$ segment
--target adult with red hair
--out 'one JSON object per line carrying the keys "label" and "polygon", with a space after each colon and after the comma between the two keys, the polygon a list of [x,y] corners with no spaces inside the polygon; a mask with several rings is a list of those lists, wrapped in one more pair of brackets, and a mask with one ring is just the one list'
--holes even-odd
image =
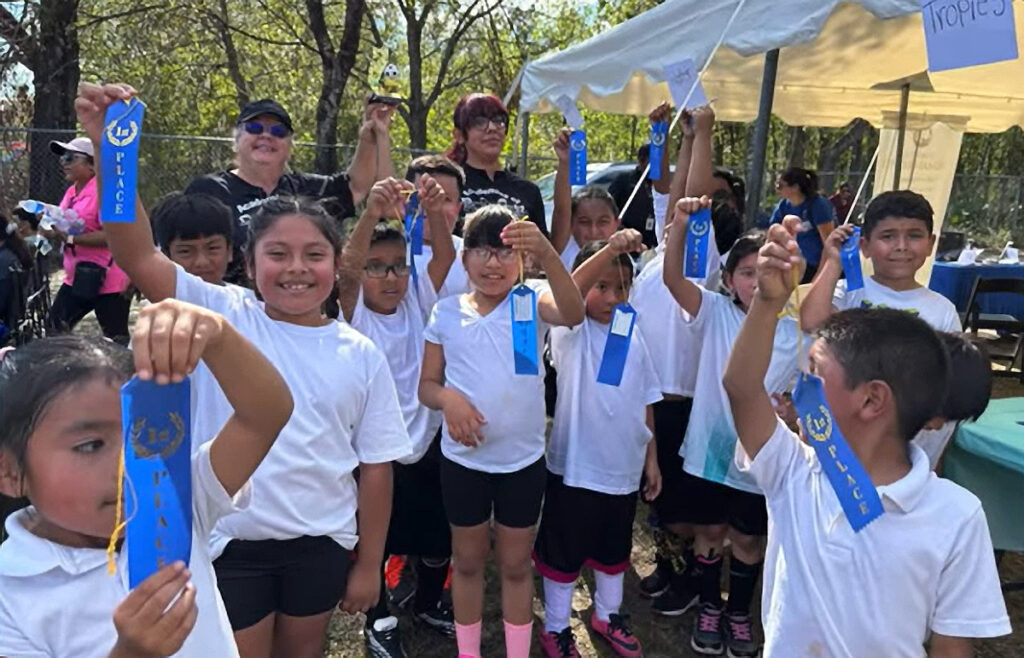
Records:
{"label": "adult with red hair", "polygon": [[464,168],[466,183],[463,193],[463,211],[466,215],[488,204],[506,205],[517,217],[528,216],[547,237],[548,233],[542,196],[537,185],[502,168],[501,155],[509,129],[509,113],[500,99],[490,94],[472,93],[459,100],[453,114],[453,145],[446,155]]}

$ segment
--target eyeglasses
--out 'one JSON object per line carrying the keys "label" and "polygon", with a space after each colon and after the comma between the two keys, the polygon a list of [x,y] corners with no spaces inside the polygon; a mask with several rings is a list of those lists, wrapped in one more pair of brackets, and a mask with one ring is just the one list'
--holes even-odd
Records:
{"label": "eyeglasses", "polygon": [[253,121],[248,121],[243,124],[243,129],[249,134],[256,136],[263,134],[266,130],[272,136],[279,139],[283,139],[289,136],[291,132],[287,127],[282,124],[273,124],[268,127],[259,122]]}
{"label": "eyeglasses", "polygon": [[488,263],[493,256],[501,263],[511,263],[515,257],[515,250],[511,248],[505,247],[496,248],[492,247],[475,247],[464,250],[468,257],[482,264]]}
{"label": "eyeglasses", "polygon": [[59,163],[63,165],[64,164],[70,164],[79,158],[84,159],[88,157],[87,155],[80,153],[66,151],[59,156]]}
{"label": "eyeglasses", "polygon": [[469,127],[472,129],[482,129],[486,130],[492,122],[501,131],[507,130],[508,122],[508,117],[500,115],[498,116],[477,116],[472,118],[469,122]]}
{"label": "eyeglasses", "polygon": [[382,279],[386,278],[389,273],[394,273],[396,277],[402,277],[407,276],[410,272],[410,267],[406,264],[394,264],[388,265],[375,263],[364,266],[364,271],[369,278]]}

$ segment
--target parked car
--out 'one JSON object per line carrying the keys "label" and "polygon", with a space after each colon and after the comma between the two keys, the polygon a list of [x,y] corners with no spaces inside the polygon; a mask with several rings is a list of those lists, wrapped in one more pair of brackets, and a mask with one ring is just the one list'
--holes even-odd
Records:
{"label": "parked car", "polygon": [[[607,190],[615,180],[621,177],[629,177],[634,171],[637,165],[633,162],[600,162],[587,164],[587,180],[589,185],[601,187]],[[541,192],[544,203],[545,215],[549,228],[553,211],[553,201],[555,172],[551,172],[539,178],[535,182]],[[571,191],[575,192],[583,186],[573,186]],[[669,168],[673,173],[675,168],[673,163]]]}

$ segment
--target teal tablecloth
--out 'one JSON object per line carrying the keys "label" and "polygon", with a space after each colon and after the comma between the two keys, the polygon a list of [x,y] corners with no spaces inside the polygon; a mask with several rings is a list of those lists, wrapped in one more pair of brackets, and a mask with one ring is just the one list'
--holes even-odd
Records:
{"label": "teal tablecloth", "polygon": [[994,548],[1012,551],[1024,551],[1024,425],[1018,424],[1024,421],[1024,398],[1008,398],[991,401],[985,414],[976,422],[962,424],[944,458],[943,475],[971,491],[980,498],[988,521]]}

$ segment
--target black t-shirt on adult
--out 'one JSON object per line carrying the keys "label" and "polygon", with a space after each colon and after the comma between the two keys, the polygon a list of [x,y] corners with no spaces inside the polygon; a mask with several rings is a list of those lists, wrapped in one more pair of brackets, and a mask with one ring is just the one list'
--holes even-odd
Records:
{"label": "black t-shirt on adult", "polygon": [[[657,244],[656,223],[654,213],[652,186],[649,180],[645,180],[622,219],[622,226],[639,231],[646,246],[653,249]],[[624,206],[639,179],[642,170],[638,169],[627,175],[617,177],[609,187],[609,192],[620,209]]]}
{"label": "black t-shirt on adult", "polygon": [[484,206],[491,204],[506,205],[517,217],[528,216],[530,221],[538,225],[544,235],[548,237],[543,199],[539,189],[535,184],[512,173],[504,170],[497,170],[492,181],[486,171],[462,164],[466,177],[466,184],[463,191],[463,214],[467,215]]}
{"label": "black t-shirt on adult", "polygon": [[185,189],[185,194],[204,193],[216,197],[227,205],[234,215],[235,223],[232,239],[233,247],[233,258],[225,277],[226,281],[244,286],[247,282],[244,265],[243,250],[248,238],[248,227],[250,216],[269,199],[285,196],[304,196],[319,199],[332,197],[336,199],[341,210],[336,213],[342,218],[354,215],[355,209],[348,174],[344,172],[328,176],[318,174],[290,173],[283,174],[270,196],[262,188],[249,183],[230,171],[223,171],[195,178]]}

